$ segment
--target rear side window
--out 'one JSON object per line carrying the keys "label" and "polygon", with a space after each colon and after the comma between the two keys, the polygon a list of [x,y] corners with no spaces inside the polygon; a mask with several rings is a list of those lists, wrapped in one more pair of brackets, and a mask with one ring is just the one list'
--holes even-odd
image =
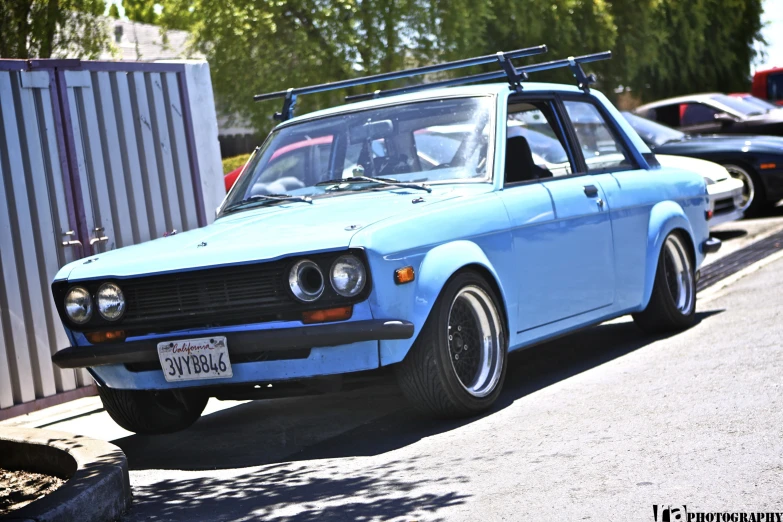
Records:
{"label": "rear side window", "polygon": [[767,77],[767,89],[768,99],[773,100],[783,100],[783,72],[778,73],[770,74]]}
{"label": "rear side window", "polygon": [[614,171],[635,168],[633,161],[627,155],[623,146],[595,105],[589,102],[575,101],[565,101],[564,104],[569,117],[575,130],[578,142],[585,160],[588,172]]}

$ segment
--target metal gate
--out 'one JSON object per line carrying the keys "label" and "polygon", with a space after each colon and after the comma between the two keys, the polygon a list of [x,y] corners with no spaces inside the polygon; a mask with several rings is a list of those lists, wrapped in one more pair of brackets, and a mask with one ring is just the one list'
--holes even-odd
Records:
{"label": "metal gate", "polygon": [[[57,349],[69,345],[51,297],[50,284],[60,266],[79,258],[160,237],[167,231],[192,229],[207,224],[224,193],[215,115],[207,64],[103,62],[82,62],[78,60],[0,60],[0,281],[0,419],[35,408],[27,403],[60,394],[61,401],[69,398],[68,392],[93,383],[86,371],[62,370],[52,365],[50,357]],[[196,119],[187,84],[207,85],[209,93],[199,92]],[[61,402],[55,398],[44,402]]]}

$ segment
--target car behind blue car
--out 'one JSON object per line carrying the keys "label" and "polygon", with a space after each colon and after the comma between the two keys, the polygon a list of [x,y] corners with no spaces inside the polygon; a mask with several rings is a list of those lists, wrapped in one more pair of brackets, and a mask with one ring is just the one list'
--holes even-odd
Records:
{"label": "car behind blue car", "polygon": [[[124,428],[145,434],[183,429],[199,418],[208,398],[229,389],[236,395],[269,384],[394,366],[403,392],[418,408],[437,416],[466,416],[487,410],[502,392],[508,352],[628,313],[644,331],[657,332],[688,328],[695,320],[696,280],[703,257],[721,244],[708,236],[706,182],[698,172],[660,167],[651,151],[604,96],[590,89],[579,58],[559,61],[581,78],[579,87],[522,82],[524,69],[503,69],[510,83],[428,89],[348,104],[283,121],[256,152],[219,209],[217,220],[207,227],[94,256],[62,267],[51,288],[72,345],[52,357],[60,367],[89,367],[108,413]],[[527,139],[520,129],[533,128],[550,140]]]}

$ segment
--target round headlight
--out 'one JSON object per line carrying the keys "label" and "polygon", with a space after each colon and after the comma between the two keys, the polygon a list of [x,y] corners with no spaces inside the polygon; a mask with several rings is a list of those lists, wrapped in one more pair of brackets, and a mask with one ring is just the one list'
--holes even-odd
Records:
{"label": "round headlight", "polygon": [[331,284],[335,291],[340,295],[346,297],[352,297],[360,293],[364,288],[366,281],[366,273],[364,265],[357,257],[350,255],[345,255],[338,258],[333,264],[331,270]]}
{"label": "round headlight", "polygon": [[324,290],[324,278],[320,267],[312,261],[306,259],[298,262],[292,267],[289,273],[289,285],[295,297],[301,301],[308,302],[314,301],[320,297]]}
{"label": "round headlight", "polygon": [[123,293],[119,287],[113,283],[104,283],[99,289],[96,295],[96,300],[97,310],[101,317],[109,321],[116,321],[123,315],[125,308],[125,301]]}
{"label": "round headlight", "polygon": [[76,286],[70,289],[65,298],[65,310],[68,317],[71,321],[77,324],[85,324],[92,318],[92,300],[90,294],[85,288]]}

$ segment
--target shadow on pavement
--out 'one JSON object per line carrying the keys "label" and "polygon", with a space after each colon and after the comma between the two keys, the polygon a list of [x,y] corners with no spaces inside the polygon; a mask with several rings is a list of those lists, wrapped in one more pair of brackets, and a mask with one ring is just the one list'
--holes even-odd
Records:
{"label": "shadow on pavement", "polygon": [[[236,520],[241,519],[264,520],[274,517],[275,522],[304,522],[329,520],[346,521],[389,520],[404,516],[406,520],[415,520],[446,507],[463,504],[468,497],[448,491],[438,494],[416,490],[420,488],[432,488],[432,481],[413,480],[411,469],[415,464],[415,458],[404,462],[396,461],[355,473],[343,473],[338,476],[332,465],[306,465],[291,463],[269,465],[252,472],[228,477],[202,476],[180,480],[163,480],[147,486],[134,486],[134,504],[126,519],[135,520]],[[437,481],[441,488],[465,477],[442,478]]]}
{"label": "shadow on pavement", "polygon": [[[126,452],[130,470],[156,469],[199,470],[240,468],[280,462],[376,455],[406,446],[426,437],[454,429],[482,418],[478,417],[456,420],[435,420],[422,416],[409,407],[388,372],[378,377],[378,384],[355,392],[252,402],[214,413],[201,419],[191,428],[183,432],[159,436],[135,435],[112,441]],[[604,324],[511,354],[504,391],[489,415],[536,391],[644,347],[665,336],[644,336],[632,322]],[[697,312],[698,322],[721,311]]]}
{"label": "shadow on pavement", "polygon": [[[134,505],[125,520],[206,520],[273,519],[280,522],[395,520],[435,519],[440,509],[466,503],[470,496],[456,493],[459,484],[472,481],[471,477],[449,474],[449,468],[458,474],[460,469],[443,467],[437,480],[423,480],[417,474],[420,457],[397,459],[374,466],[356,457],[380,455],[409,445],[423,438],[479,421],[482,417],[452,421],[436,421],[422,417],[406,406],[400,393],[383,377],[380,384],[359,392],[250,403],[208,416],[186,432],[160,437],[131,436],[114,442],[125,450],[131,469],[200,469],[162,480],[140,474],[134,479]],[[647,346],[664,336],[645,336],[630,322],[603,324],[511,355],[504,391],[490,415],[539,390]],[[299,442],[294,445],[275,449],[279,442],[265,437],[264,427],[278,423],[286,427],[275,435]],[[697,313],[699,322],[723,310]],[[346,430],[340,425],[350,418],[356,427]],[[252,470],[230,468],[260,466]]]}

